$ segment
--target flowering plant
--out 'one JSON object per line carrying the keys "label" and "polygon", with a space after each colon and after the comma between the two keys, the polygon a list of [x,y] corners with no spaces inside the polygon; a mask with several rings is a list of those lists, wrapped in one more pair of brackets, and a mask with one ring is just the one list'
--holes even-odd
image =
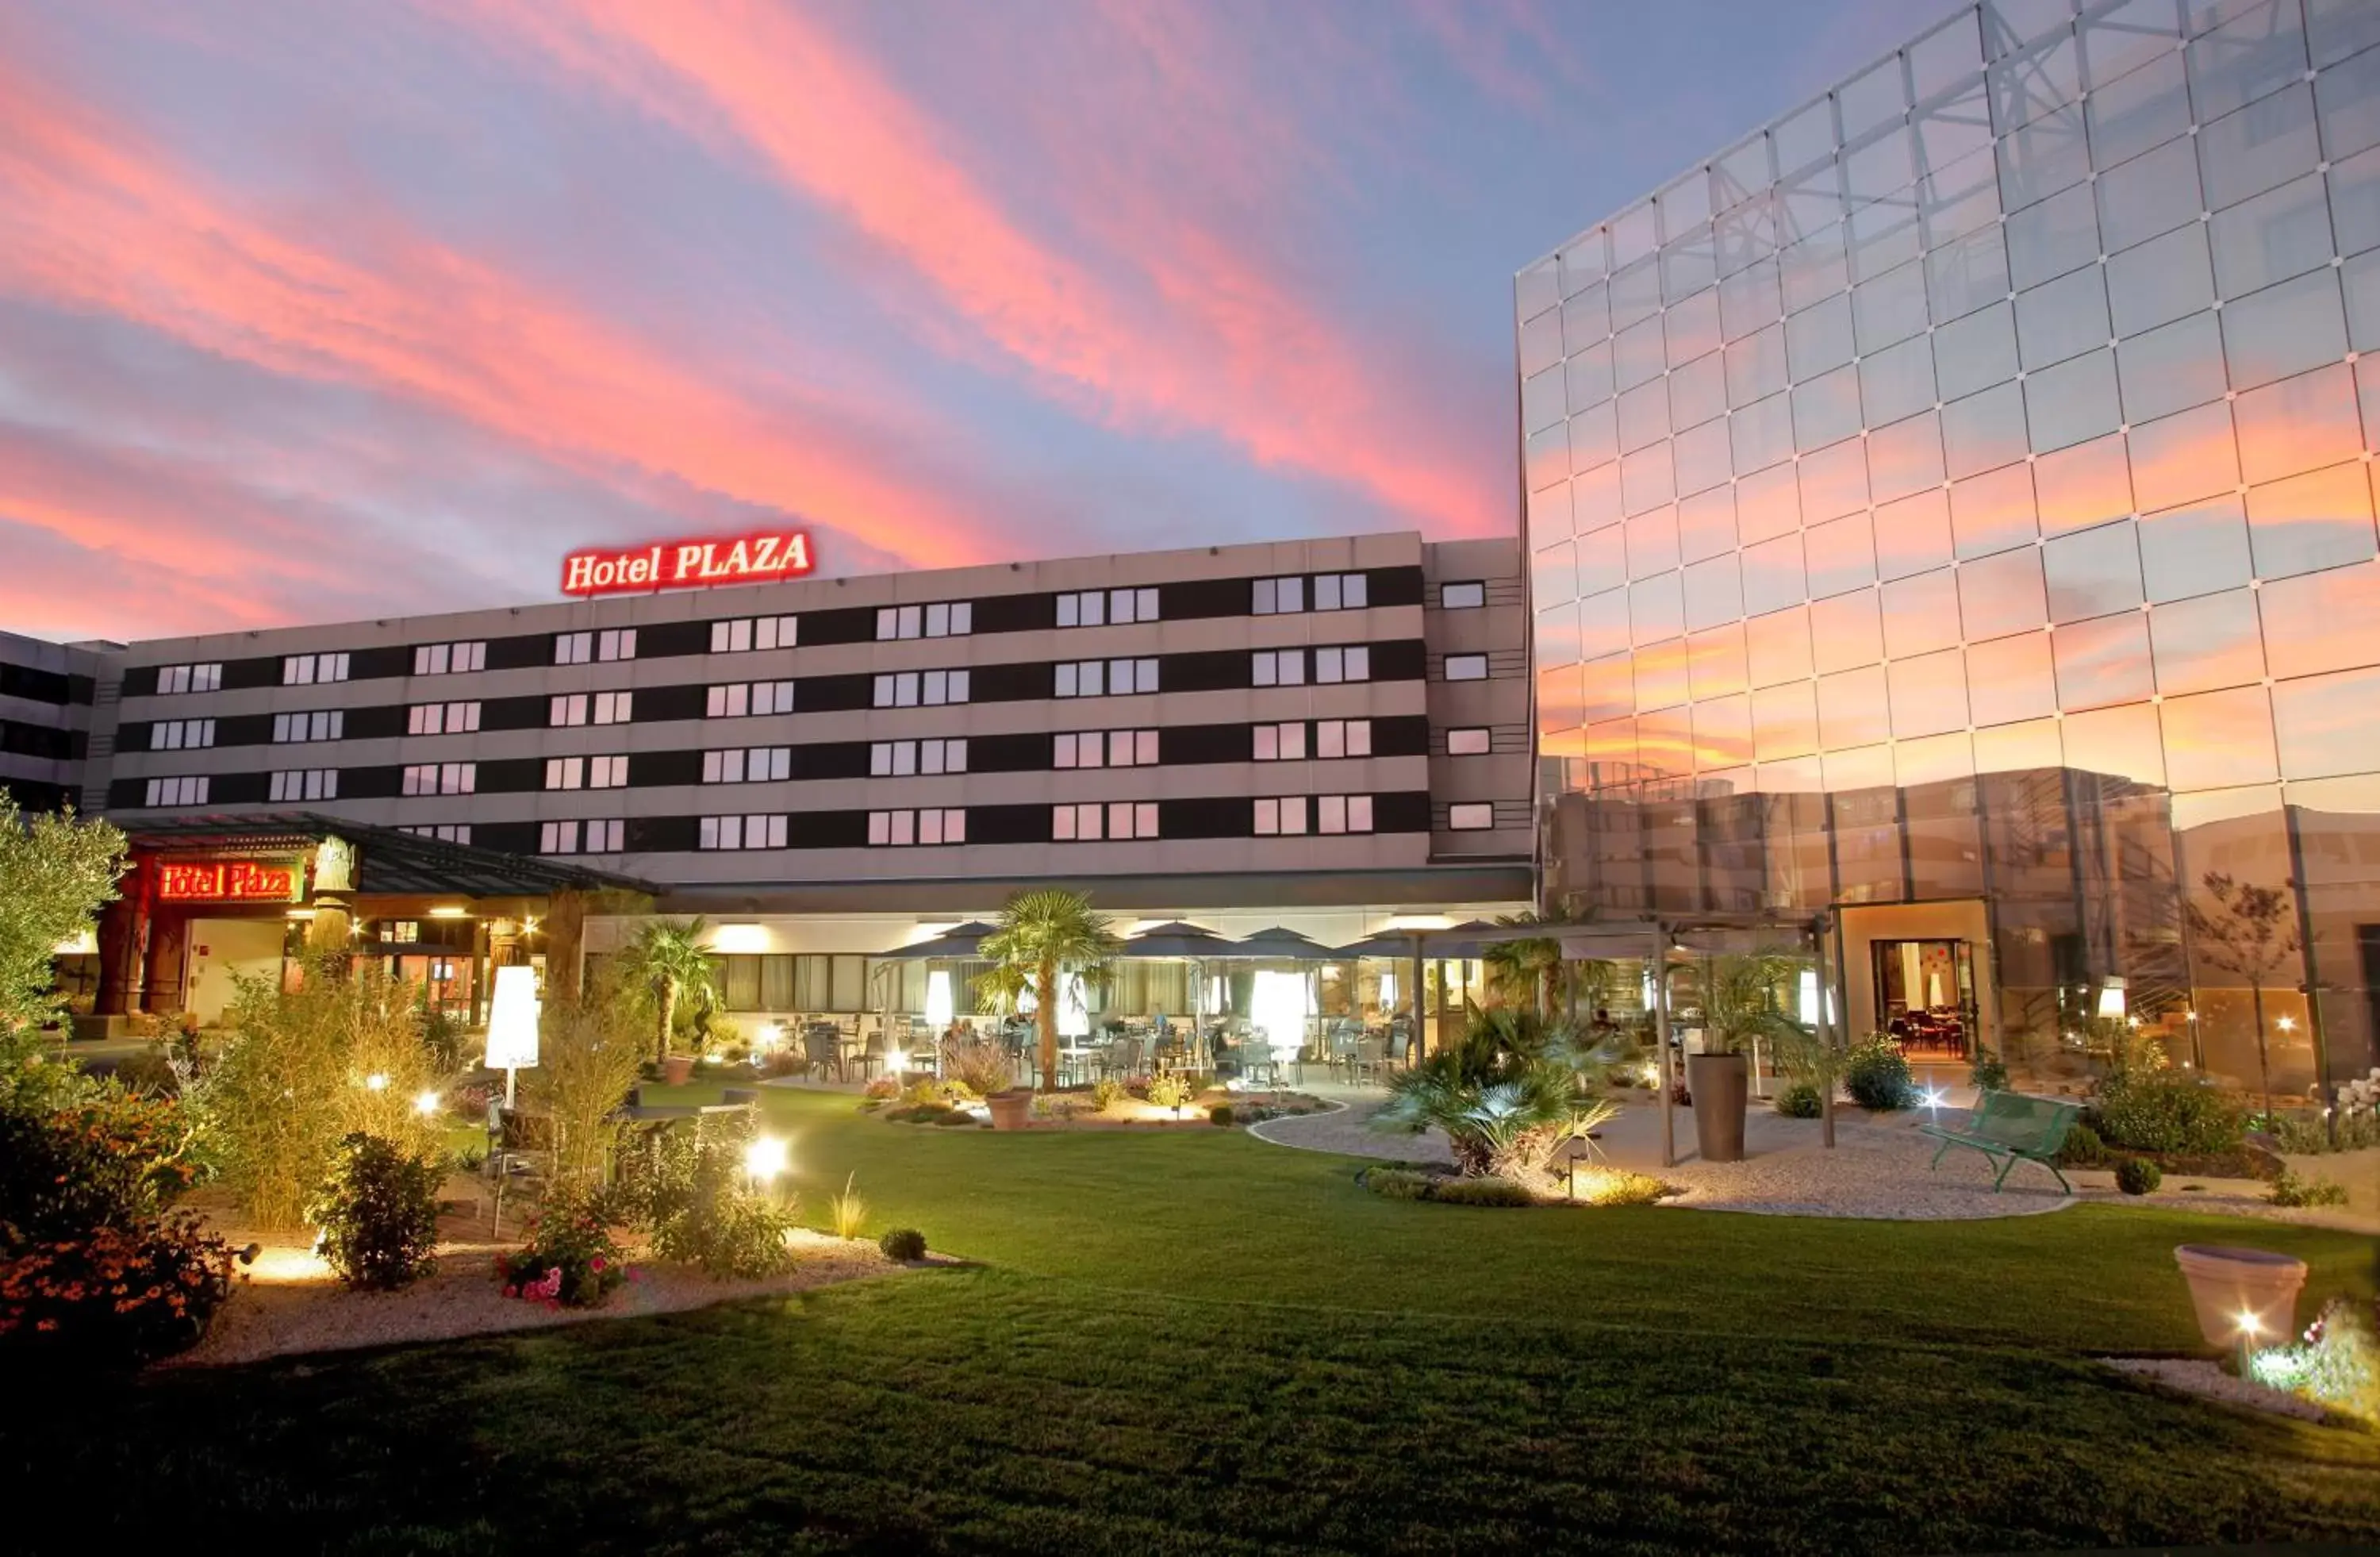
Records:
{"label": "flowering plant", "polygon": [[521,1249],[498,1257],[497,1269],[506,1295],[557,1307],[599,1307],[629,1275],[625,1257],[602,1213],[590,1198],[581,1196],[557,1196],[531,1226],[529,1240]]}
{"label": "flowering plant", "polygon": [[0,1259],[0,1356],[21,1352],[86,1360],[138,1364],[187,1348],[201,1337],[213,1314],[230,1294],[232,1251],[223,1239],[202,1232],[195,1212],[175,1212],[155,1222],[127,1227],[103,1224],[76,1235],[25,1242]]}

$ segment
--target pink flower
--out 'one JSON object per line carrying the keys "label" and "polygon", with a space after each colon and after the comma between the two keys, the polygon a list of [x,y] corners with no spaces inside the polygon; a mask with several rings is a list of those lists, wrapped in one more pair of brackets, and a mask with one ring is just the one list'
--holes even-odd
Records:
{"label": "pink flower", "polygon": [[517,1286],[508,1283],[504,1289],[504,1295],[508,1298],[516,1298],[520,1295]]}
{"label": "pink flower", "polygon": [[607,1269],[607,1262],[601,1256],[596,1256],[591,1259],[589,1267],[592,1271],[600,1273]]}

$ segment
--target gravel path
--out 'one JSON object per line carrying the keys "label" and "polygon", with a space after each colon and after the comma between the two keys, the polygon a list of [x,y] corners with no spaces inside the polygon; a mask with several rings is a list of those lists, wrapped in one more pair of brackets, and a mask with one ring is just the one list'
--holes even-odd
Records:
{"label": "gravel path", "polygon": [[632,1279],[599,1308],[562,1308],[504,1296],[494,1274],[495,1246],[442,1247],[437,1273],[402,1291],[389,1294],[350,1292],[339,1284],[303,1248],[269,1246],[259,1259],[255,1273],[221,1309],[203,1342],[163,1366],[204,1367],[250,1362],[273,1356],[463,1337],[686,1310],[742,1298],[790,1293],[903,1271],[869,1243],[797,1229],[792,1235],[798,1263],[783,1276],[722,1283],[688,1269],[632,1263]]}
{"label": "gravel path", "polygon": [[2203,1398],[2274,1414],[2314,1421],[2325,1420],[2327,1414],[2323,1407],[2300,1396],[2228,1373],[2215,1362],[2198,1359],[2159,1358],[2102,1358],[2110,1367]]}

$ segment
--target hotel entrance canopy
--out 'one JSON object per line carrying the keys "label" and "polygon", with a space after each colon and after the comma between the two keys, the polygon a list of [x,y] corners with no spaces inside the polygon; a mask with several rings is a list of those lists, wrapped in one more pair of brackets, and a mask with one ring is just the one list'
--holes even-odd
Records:
{"label": "hotel entrance canopy", "polygon": [[613,890],[656,894],[658,887],[635,878],[540,857],[517,856],[303,811],[237,815],[201,815],[132,823],[123,829],[136,855],[162,857],[261,858],[303,854],[335,837],[354,846],[357,857],[355,893],[374,895],[460,895],[474,898],[543,896],[556,892]]}

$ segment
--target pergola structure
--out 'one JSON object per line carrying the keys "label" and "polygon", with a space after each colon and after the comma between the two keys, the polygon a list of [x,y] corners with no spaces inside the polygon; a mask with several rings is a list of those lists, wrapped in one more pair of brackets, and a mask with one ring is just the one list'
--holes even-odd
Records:
{"label": "pergola structure", "polygon": [[[651,883],[563,860],[510,855],[419,834],[301,811],[189,816],[133,822],[124,827],[130,848],[128,873],[99,924],[99,978],[92,1016],[103,1032],[129,1013],[180,1011],[188,1004],[193,956],[208,950],[189,938],[192,924],[277,920],[286,937],[301,925],[306,946],[390,957],[442,952],[452,961],[469,960],[468,1007],[475,1023],[483,1004],[489,967],[529,957],[528,941],[541,919],[546,925],[543,951],[551,966],[577,968],[579,919],[586,895],[604,891],[654,895]],[[369,932],[373,923],[425,921],[441,923],[440,940],[400,940]],[[261,924],[248,939],[262,943]]]}

